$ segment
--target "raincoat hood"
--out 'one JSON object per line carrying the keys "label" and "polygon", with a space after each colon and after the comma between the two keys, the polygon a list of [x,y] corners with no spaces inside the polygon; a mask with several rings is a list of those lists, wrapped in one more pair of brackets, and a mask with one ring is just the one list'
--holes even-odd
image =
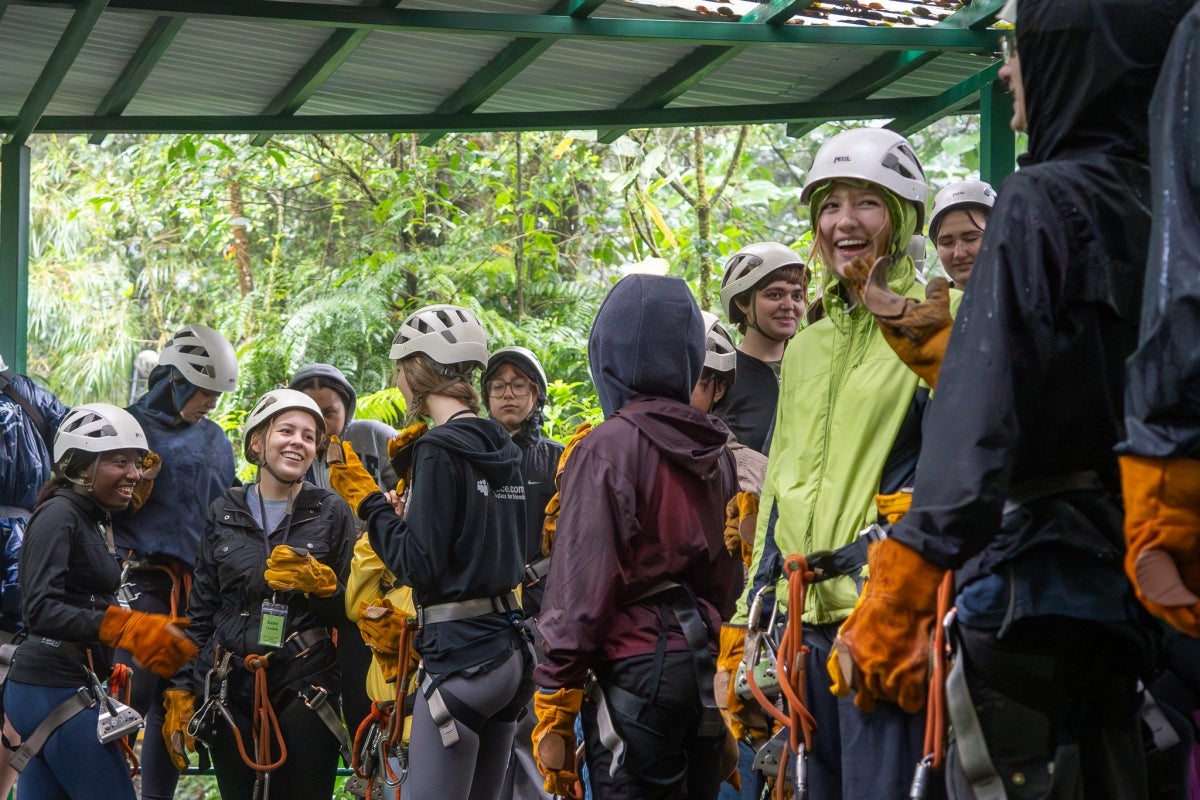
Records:
{"label": "raincoat hood", "polygon": [[340,370],[331,364],[314,363],[303,367],[295,373],[288,387],[300,391],[314,379],[318,379],[321,385],[333,389],[342,398],[345,408],[345,427],[349,425],[354,419],[357,398],[355,390]]}
{"label": "raincoat hood", "polygon": [[418,440],[416,447],[417,453],[425,444],[435,444],[468,461],[483,473],[490,486],[494,489],[514,483],[514,473],[518,470],[522,454],[520,449],[498,422],[490,419],[471,417],[436,426]]}
{"label": "raincoat hood", "polygon": [[1148,100],[1153,92],[1162,59],[1175,26],[1194,0],[1018,0],[1016,28],[1030,147],[1020,163],[1035,163],[1082,151],[1101,152],[1146,161],[1148,150]]}
{"label": "raincoat hood", "polygon": [[135,406],[148,416],[171,427],[181,427],[189,424],[181,418],[180,411],[189,399],[197,392],[198,388],[189,382],[177,368],[171,365],[160,365],[153,369],[148,378],[146,393],[136,401]]}
{"label": "raincoat hood", "polygon": [[680,278],[635,274],[621,279],[610,291],[597,313],[588,341],[589,365],[602,410],[606,419],[638,396],[663,397],[687,404],[703,368],[705,331],[700,309],[685,282]]}

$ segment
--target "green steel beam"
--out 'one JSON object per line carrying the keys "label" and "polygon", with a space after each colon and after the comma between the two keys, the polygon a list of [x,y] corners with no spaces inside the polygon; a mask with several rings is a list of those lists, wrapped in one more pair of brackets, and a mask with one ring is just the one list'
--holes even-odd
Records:
{"label": "green steel beam", "polygon": [[[279,93],[267,104],[262,113],[272,115],[277,114],[288,115],[296,113],[358,48],[372,34],[369,29],[351,29],[343,28],[334,31],[314,54]],[[363,6],[395,8],[402,0],[365,0]],[[263,133],[253,139],[253,146],[264,146],[272,135]]]}
{"label": "green steel beam", "polygon": [[938,95],[931,98],[925,98],[915,103],[902,115],[893,120],[886,127],[906,136],[925,127],[935,121],[955,112],[974,100],[973,96],[994,81],[1001,65],[997,62]]}
{"label": "green steel beam", "polygon": [[[715,21],[597,18],[579,19],[574,17],[533,14],[371,8],[278,0],[109,0],[109,9],[115,12],[138,12],[210,20],[220,19],[328,27],[491,36],[504,35],[521,38],[583,39],[691,45],[778,44],[800,44],[889,49],[925,49],[972,52],[994,52],[998,32],[932,27],[811,26],[807,25],[744,25]],[[41,6],[71,5],[64,0],[12,0],[17,3]]]}
{"label": "green steel beam", "polygon": [[0,20],[2,20],[5,12],[7,8],[10,3],[10,0],[0,0]]}
{"label": "green steel beam", "polygon": [[[158,17],[154,22],[122,72],[96,108],[95,115],[100,116],[122,113],[141,87],[185,23],[186,19],[175,17]],[[104,134],[95,134],[88,140],[92,144],[99,145],[105,139]]]}
{"label": "green steel beam", "polygon": [[[814,100],[823,102],[842,99],[849,100],[866,99],[876,92],[934,60],[938,54],[934,52],[908,50],[889,53],[874,60],[854,73],[818,95]],[[788,124],[786,133],[793,138],[800,138],[820,125],[823,121]]]}
{"label": "green steel beam", "polygon": [[[473,112],[553,45],[554,41],[545,39],[518,39],[511,42],[486,65],[477,72],[437,107],[435,113],[457,113],[462,111]],[[603,4],[606,0],[561,0],[545,13],[551,15],[561,15],[581,19],[587,18]],[[438,131],[426,135],[419,141],[423,145],[432,145],[444,135],[446,131]]]}
{"label": "green steel beam", "polygon": [[11,143],[23,144],[34,129],[91,33],[108,3],[108,0],[83,0],[62,33],[50,57],[26,98],[19,113],[17,123],[9,130]]}
{"label": "green steel beam", "polygon": [[988,27],[994,23],[999,12],[1007,0],[974,0],[974,2],[969,2],[961,9],[939,23],[938,27],[970,28],[976,30],[980,30]]}
{"label": "green steel beam", "polygon": [[7,143],[0,146],[0,354],[13,370],[24,374],[27,364],[28,306],[28,236],[30,212],[29,194],[30,178],[30,148],[22,143]]}
{"label": "green steel beam", "polygon": [[[118,116],[100,117],[78,116],[43,116],[36,130],[40,133],[91,133],[97,131],[128,133],[235,133],[252,134],[269,131],[285,133],[342,133],[460,131],[469,132],[596,129],[623,124],[633,127],[672,127],[705,125],[762,124],[811,119],[890,119],[919,105],[925,98],[905,98],[847,102],[818,102],[659,109],[512,112],[477,114],[430,115],[426,114],[390,115],[203,116]],[[0,116],[0,132],[15,124],[17,118]]]}
{"label": "green steel beam", "polygon": [[747,12],[740,20],[743,23],[781,24],[813,4],[817,0],[770,0]]}
{"label": "green steel beam", "polygon": [[1013,109],[1012,96],[994,81],[980,89],[980,178],[996,187],[1015,169],[1016,151],[1016,135],[1009,125]]}

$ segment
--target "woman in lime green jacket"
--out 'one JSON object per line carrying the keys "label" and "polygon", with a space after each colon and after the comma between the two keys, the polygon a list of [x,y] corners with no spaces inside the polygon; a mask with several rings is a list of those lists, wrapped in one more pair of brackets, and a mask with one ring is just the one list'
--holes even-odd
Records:
{"label": "woman in lime green jacket", "polygon": [[[895,354],[855,290],[851,266],[880,261],[890,291],[918,300],[924,294],[906,247],[923,226],[927,185],[917,157],[903,137],[885,129],[865,128],[843,132],[821,146],[801,197],[809,204],[823,278],[825,317],[796,336],[785,353],[769,464],[762,496],[749,583],[732,625],[747,624],[747,607],[757,592],[778,582],[783,558],[792,553],[808,555],[853,544],[861,531],[879,519],[875,495],[898,495],[911,485],[920,444],[920,423],[930,390]],[[923,715],[909,715],[892,706],[864,714],[847,698],[834,698],[824,665],[839,625],[853,609],[862,580],[858,566],[809,587],[803,619],[808,662],[806,696],[818,726],[807,769],[809,797],[906,799],[915,763],[921,758]],[[723,635],[723,659],[735,658],[740,629]]]}

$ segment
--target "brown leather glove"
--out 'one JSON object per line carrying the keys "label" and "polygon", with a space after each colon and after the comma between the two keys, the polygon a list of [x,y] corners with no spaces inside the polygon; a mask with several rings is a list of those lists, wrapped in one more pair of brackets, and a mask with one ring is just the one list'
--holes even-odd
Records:
{"label": "brown leather glove", "polygon": [[869,579],[850,617],[842,624],[826,665],[834,682],[833,692],[844,696],[855,688],[855,705],[863,711],[873,711],[877,701],[893,702],[909,713],[916,713],[924,706],[927,692],[932,630],[936,621],[937,591],[945,572],[905,545],[889,538],[871,544],[868,553]]}
{"label": "brown leather glove", "polygon": [[397,677],[399,665],[401,639],[409,619],[403,612],[395,608],[389,599],[385,598],[373,603],[361,601],[358,608],[358,626],[365,644],[369,647],[380,666],[385,682],[394,682]]}
{"label": "brown leather glove", "polygon": [[133,496],[129,507],[131,511],[136,511],[143,507],[153,491],[154,482],[161,470],[162,458],[156,452],[148,451],[143,457],[141,463],[141,476],[133,488]]}
{"label": "brown leather glove", "polygon": [[752,492],[740,491],[726,505],[726,519],[724,536],[726,548],[749,568],[752,558],[753,539],[759,505],[759,496]]}
{"label": "brown leather glove", "polygon": [[875,498],[877,509],[890,525],[894,525],[902,519],[911,507],[912,499],[912,490],[897,492],[893,494],[877,494]]}
{"label": "brown leather glove", "polygon": [[331,488],[344,499],[357,516],[360,503],[369,495],[382,492],[373,477],[366,470],[350,443],[342,441],[334,435],[330,440],[330,453],[338,453],[338,455],[328,458]]}
{"label": "brown leather glove", "polygon": [[195,739],[187,733],[188,724],[195,712],[195,697],[191,692],[181,689],[168,689],[163,692],[163,704],[165,715],[161,730],[166,747],[174,766],[181,772],[187,769],[190,765],[187,752],[196,752]]}
{"label": "brown leather glove", "polygon": [[953,322],[949,302],[949,283],[944,277],[933,278],[926,286],[924,303],[898,294],[888,286],[886,279],[888,260],[883,257],[870,264],[865,258],[856,258],[847,268],[847,279],[866,307],[874,316],[886,340],[904,363],[931,386],[935,387]]}
{"label": "brown leather glove", "polygon": [[128,610],[116,605],[108,606],[100,626],[97,639],[103,644],[130,652],[136,662],[144,668],[162,677],[170,678],[186,663],[197,655],[198,650],[195,644],[185,636],[181,629],[189,624],[188,619],[159,614],[150,614]]}
{"label": "brown leather glove", "polygon": [[423,420],[418,420],[397,433],[388,443],[389,460],[398,479],[395,491],[399,494],[403,494],[408,480],[413,458],[413,446],[420,437],[428,431],[428,424]]}
{"label": "brown leather glove", "polygon": [[1122,456],[1120,462],[1125,510],[1125,534],[1127,546],[1124,565],[1139,600],[1148,610],[1185,634],[1200,638],[1200,460],[1185,458],[1162,459]]}
{"label": "brown leather glove", "polygon": [[544,788],[549,793],[565,797],[577,797],[578,776],[575,763],[575,739],[574,726],[585,694],[581,688],[562,688],[554,691],[539,688],[534,695],[534,709],[538,721],[532,734],[533,750],[539,771],[545,779]]}
{"label": "brown leather glove", "polygon": [[287,545],[276,545],[267,560],[264,577],[269,587],[281,591],[295,591],[319,597],[328,597],[337,590],[337,576],[333,569],[317,560],[308,552],[302,553]]}

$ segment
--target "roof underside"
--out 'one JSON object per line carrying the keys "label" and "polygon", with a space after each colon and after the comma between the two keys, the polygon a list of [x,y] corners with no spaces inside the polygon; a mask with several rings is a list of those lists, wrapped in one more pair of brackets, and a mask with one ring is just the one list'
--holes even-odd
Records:
{"label": "roof underside", "polygon": [[632,127],[780,122],[808,127],[827,119],[884,119],[904,133],[942,115],[977,108],[979,89],[996,77],[996,31],[989,29],[1003,0],[822,0],[725,1],[700,0],[378,0],[0,0],[0,133],[19,143],[35,132],[186,132],[199,131],[252,133],[350,131],[424,132],[428,142],[449,131],[597,128],[607,140]]}

